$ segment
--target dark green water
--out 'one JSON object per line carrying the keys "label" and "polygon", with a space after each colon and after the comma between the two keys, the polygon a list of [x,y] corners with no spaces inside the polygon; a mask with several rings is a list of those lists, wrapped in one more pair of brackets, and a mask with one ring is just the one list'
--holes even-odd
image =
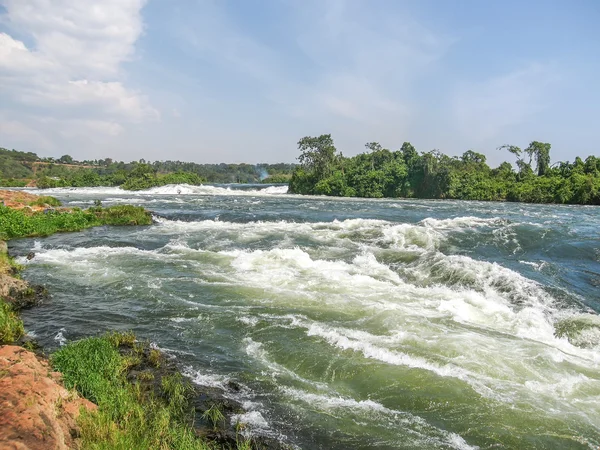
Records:
{"label": "dark green water", "polygon": [[238,418],[254,432],[275,435],[303,449],[469,449],[562,449],[597,448],[600,443],[600,211],[599,207],[551,206],[449,201],[368,200],[303,197],[282,194],[285,188],[254,186],[239,188],[171,186],[134,194],[110,188],[52,191],[69,206],[84,206],[100,198],[104,204],[138,203],[156,212],[157,224],[138,228],[101,228],[46,238],[11,241],[11,252],[22,256],[33,250],[37,256],[26,264],[25,278],[46,285],[53,295],[49,303],[23,313],[27,328],[47,347],[110,329],[132,330],[171,354],[198,383],[225,386],[230,379],[241,384],[243,390],[229,394],[244,402],[250,412]]}

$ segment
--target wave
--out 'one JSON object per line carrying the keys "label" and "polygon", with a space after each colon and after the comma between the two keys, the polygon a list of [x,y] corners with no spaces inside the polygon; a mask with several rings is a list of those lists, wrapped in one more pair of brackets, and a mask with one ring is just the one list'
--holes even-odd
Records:
{"label": "wave", "polygon": [[257,189],[238,189],[234,188],[209,185],[204,185],[196,186],[185,184],[172,184],[138,191],[130,191],[124,190],[119,187],[81,187],[51,188],[42,190],[32,189],[29,191],[61,196],[80,195],[86,196],[91,195],[136,196],[153,195],[182,195],[186,196],[197,195],[221,195],[250,196],[265,195],[270,196],[288,194],[288,186],[269,186]]}
{"label": "wave", "polygon": [[278,195],[287,194],[288,190],[288,186],[270,186],[258,189],[233,189],[230,187],[226,187],[207,185],[193,186],[185,184],[179,184],[175,185],[169,185],[152,188],[147,190],[137,191],[137,194],[144,195],[226,195],[245,196],[268,195]]}
{"label": "wave", "polygon": [[[139,259],[160,262],[162,266],[184,262],[188,271],[205,284],[226,282],[252,292],[239,301],[245,306],[301,311],[306,315],[260,317],[274,325],[299,330],[301,338],[319,342],[332,351],[352,353],[357,357],[404,370],[426,371],[426,376],[465,384],[481,397],[515,405],[524,398],[541,411],[554,401],[561,401],[563,414],[575,414],[585,400],[587,413],[598,411],[598,381],[585,374],[596,372],[600,359],[596,316],[586,325],[587,319],[563,326],[569,333],[560,333],[562,323],[581,315],[580,311],[566,309],[541,284],[499,264],[460,255],[446,255],[441,250],[451,228],[504,226],[502,222],[474,220],[467,216],[442,223],[399,224],[382,220],[360,219],[318,223],[266,222],[237,223],[214,221],[186,222],[157,218],[157,225],[143,232],[178,237],[156,250],[142,250],[132,247],[99,247],[67,249],[39,249],[36,258],[26,264],[48,264],[63,267],[66,272],[101,278],[127,279],[127,267],[141,267]],[[276,378],[317,385],[271,359],[264,345],[250,339],[243,341],[247,355],[259,360]],[[137,273],[138,284],[159,292],[164,289],[160,274]],[[235,242],[237,247],[191,248],[187,234],[203,236],[212,246],[216,242]],[[241,313],[231,313],[238,327],[246,329],[257,327],[257,320],[246,307]],[[249,249],[246,244],[253,240],[275,242],[275,248]],[[389,261],[388,256],[411,251],[416,257],[408,262]],[[327,321],[324,317],[343,317],[337,321]],[[305,246],[296,245],[293,239],[305,242]],[[317,246],[306,245],[307,238]]]}
{"label": "wave", "polygon": [[485,218],[470,216],[462,216],[459,217],[444,219],[426,218],[419,223],[424,226],[439,229],[458,229],[480,227],[494,227],[503,226],[511,222],[507,220],[499,217]]}
{"label": "wave", "polygon": [[366,415],[381,414],[388,419],[384,422],[380,421],[376,423],[384,423],[389,427],[394,428],[400,426],[410,437],[412,446],[426,446],[426,448],[448,447],[460,450],[474,450],[480,448],[468,444],[461,436],[438,428],[430,424],[420,417],[407,412],[390,409],[380,403],[373,400],[357,400],[339,395],[333,395],[317,394],[289,387],[281,387],[281,392],[293,401],[307,403],[313,408],[329,411],[340,410],[347,414],[352,413],[360,415]]}

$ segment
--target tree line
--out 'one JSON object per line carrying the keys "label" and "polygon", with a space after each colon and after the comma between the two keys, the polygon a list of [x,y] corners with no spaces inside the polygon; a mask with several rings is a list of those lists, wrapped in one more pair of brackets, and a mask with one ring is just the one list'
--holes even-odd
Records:
{"label": "tree line", "polygon": [[124,186],[142,189],[163,184],[180,183],[197,184],[205,182],[216,183],[288,183],[295,164],[282,163],[270,164],[265,163],[257,164],[200,164],[192,162],[172,161],[147,161],[143,159],[129,162],[115,161],[110,158],[78,161],[69,155],[64,155],[59,158],[41,157],[34,153],[0,148],[0,186],[25,186],[34,179],[38,187]]}
{"label": "tree line", "polygon": [[451,157],[436,150],[420,153],[407,141],[398,150],[392,151],[375,142],[366,143],[367,151],[352,157],[346,157],[337,150],[330,134],[315,137],[304,137],[298,143],[300,165],[294,170],[289,184],[290,192],[301,194],[378,198],[390,197],[498,201],[513,201],[537,203],[586,204],[600,204],[600,158],[591,155],[584,161],[578,156],[572,163],[567,161],[551,164],[549,143],[533,141],[525,149],[512,145],[505,145],[498,148],[516,158],[516,171],[511,163],[504,162],[494,169],[486,164],[486,155],[470,150],[457,157]]}

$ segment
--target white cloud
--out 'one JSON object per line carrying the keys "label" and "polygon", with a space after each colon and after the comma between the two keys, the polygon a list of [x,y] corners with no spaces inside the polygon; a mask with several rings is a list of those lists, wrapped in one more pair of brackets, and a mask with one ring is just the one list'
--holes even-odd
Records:
{"label": "white cloud", "polygon": [[[143,30],[141,10],[146,0],[110,0],[96,1],[64,0],[0,0],[6,11],[0,18],[11,33],[0,33],[0,92],[23,111],[46,110],[54,116],[63,118],[56,125],[58,134],[69,135],[73,123],[88,124],[83,128],[94,133],[113,135],[121,133],[124,124],[158,118],[158,113],[143,94],[124,85],[121,64],[133,57],[136,42]],[[32,111],[28,117],[32,124],[38,119]],[[16,35],[25,37],[22,42]]]}
{"label": "white cloud", "polygon": [[7,10],[5,21],[11,28],[32,36],[35,41],[35,50],[31,52],[38,58],[55,62],[68,76],[86,78],[92,76],[117,74],[120,63],[128,59],[133,55],[135,43],[143,31],[143,27],[140,12],[146,0],[104,0],[100,1],[82,0],[2,0],[2,4]]}

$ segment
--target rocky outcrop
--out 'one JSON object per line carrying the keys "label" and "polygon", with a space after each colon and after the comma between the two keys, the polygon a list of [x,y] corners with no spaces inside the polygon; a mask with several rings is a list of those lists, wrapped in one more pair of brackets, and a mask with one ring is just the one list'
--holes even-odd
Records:
{"label": "rocky outcrop", "polygon": [[90,402],[65,389],[60,383],[60,374],[52,372],[47,362],[21,347],[15,346],[0,346],[0,448],[20,450],[41,450],[77,448],[78,429],[76,423],[81,407],[93,410],[97,407]]}

